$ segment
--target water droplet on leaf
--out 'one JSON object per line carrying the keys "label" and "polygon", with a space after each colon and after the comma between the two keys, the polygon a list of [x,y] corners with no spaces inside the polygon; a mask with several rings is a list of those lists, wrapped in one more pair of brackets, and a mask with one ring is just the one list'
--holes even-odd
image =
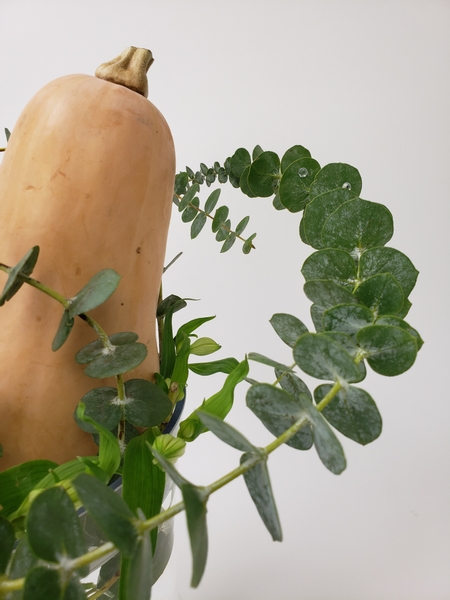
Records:
{"label": "water droplet on leaf", "polygon": [[343,182],[342,188],[344,188],[350,190],[351,190],[351,183],[347,182],[345,182],[344,184]]}
{"label": "water droplet on leaf", "polygon": [[299,167],[298,173],[299,177],[303,178],[307,176],[308,176],[309,173],[307,168],[303,167],[301,167],[300,169]]}

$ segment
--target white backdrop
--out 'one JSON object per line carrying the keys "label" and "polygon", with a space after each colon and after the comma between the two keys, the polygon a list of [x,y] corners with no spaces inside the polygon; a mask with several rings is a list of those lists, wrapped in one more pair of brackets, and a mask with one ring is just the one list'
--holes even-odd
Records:
{"label": "white backdrop", "polygon": [[[150,99],[162,110],[174,134],[179,169],[222,161],[240,146],[283,152],[295,143],[305,145],[320,163],[347,162],[359,168],[363,178],[363,198],[386,204],[394,215],[396,232],[390,245],[406,253],[421,272],[408,319],[426,341],[412,370],[394,379],[369,375],[364,385],[378,403],[385,427],[379,440],[363,448],[343,439],[349,468],[338,478],[324,469],[314,453],[300,453],[286,447],[274,453],[269,462],[284,533],[283,544],[271,542],[240,480],[214,495],[209,504],[210,552],[205,576],[198,590],[189,589],[191,559],[183,515],[178,517],[175,556],[179,591],[184,600],[267,600],[277,597],[293,600],[448,600],[450,596],[450,486],[449,482],[450,414],[446,378],[448,371],[449,214],[448,179],[450,159],[449,79],[450,5],[446,0],[339,0],[247,0],[220,2],[213,0],[0,0],[0,127],[12,127],[25,104],[38,89],[57,76],[77,72],[89,73],[130,45],[152,48],[156,60],[149,73]],[[221,256],[210,232],[205,230],[194,242],[189,242],[189,229],[174,212],[167,255],[168,260],[183,249],[184,257],[166,273],[165,292],[202,299],[180,314],[180,320],[216,313],[217,317],[202,330],[222,344],[221,356],[242,357],[252,350],[289,361],[289,350],[276,337],[267,321],[274,312],[292,312],[309,324],[309,303],[303,295],[300,268],[310,249],[299,244],[298,216],[274,212],[268,200],[249,200],[230,188],[222,196],[230,207],[234,222],[251,213],[249,231],[257,231],[257,250],[245,258],[238,247]],[[185,476],[196,483],[207,484],[237,465],[238,454],[206,434],[178,465]],[[245,388],[239,391],[229,421],[260,446],[272,438],[245,407]],[[194,380],[188,389],[191,409],[220,385],[220,376],[212,382]],[[271,381],[269,369],[256,368],[253,375]]]}

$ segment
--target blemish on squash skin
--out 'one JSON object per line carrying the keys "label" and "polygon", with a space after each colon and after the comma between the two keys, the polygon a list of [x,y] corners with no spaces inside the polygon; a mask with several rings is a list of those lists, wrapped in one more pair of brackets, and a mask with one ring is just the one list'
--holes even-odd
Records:
{"label": "blemish on squash skin", "polygon": [[36,320],[39,322],[43,321],[42,320],[42,317],[41,316],[37,316]]}
{"label": "blemish on squash skin", "polygon": [[35,186],[30,185],[26,187],[25,190],[25,191],[34,190],[36,189]]}
{"label": "blemish on squash skin", "polygon": [[141,247],[139,247],[136,249],[136,253],[139,254],[141,253]]}
{"label": "blemish on squash skin", "polygon": [[75,273],[76,276],[80,276],[81,274],[81,267],[77,267]]}

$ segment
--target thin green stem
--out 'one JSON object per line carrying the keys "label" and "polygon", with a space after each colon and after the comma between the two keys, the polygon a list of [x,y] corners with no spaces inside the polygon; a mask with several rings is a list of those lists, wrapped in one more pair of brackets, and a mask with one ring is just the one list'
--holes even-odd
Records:
{"label": "thin green stem", "polygon": [[319,403],[316,407],[318,411],[322,411],[334,398],[337,394],[342,388],[342,384],[338,379],[330,390]]}

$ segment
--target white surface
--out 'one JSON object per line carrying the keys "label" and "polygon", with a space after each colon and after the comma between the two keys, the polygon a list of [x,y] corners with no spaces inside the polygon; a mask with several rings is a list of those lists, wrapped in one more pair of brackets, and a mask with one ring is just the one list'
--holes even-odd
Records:
{"label": "white surface", "polygon": [[[71,72],[93,73],[97,65],[132,45],[152,48],[156,59],[150,73],[150,98],[166,116],[175,138],[179,168],[223,160],[241,145],[250,149],[256,144],[280,153],[297,143],[308,147],[321,164],[346,161],[361,170],[364,198],[386,204],[393,213],[397,231],[390,245],[406,253],[421,271],[408,321],[422,333],[425,343],[412,370],[394,380],[370,375],[363,385],[377,401],[384,420],[384,432],[374,444],[363,448],[343,439],[349,469],[337,478],[325,470],[313,452],[299,453],[286,447],[274,454],[269,462],[284,533],[284,543],[274,545],[262,525],[240,480],[213,496],[209,505],[210,551],[206,573],[198,590],[189,589],[190,553],[183,517],[178,518],[175,558],[178,566],[178,584],[183,600],[267,600],[277,597],[293,600],[447,600],[450,596],[450,521],[448,365],[449,220],[448,179],[450,158],[449,3],[443,0],[401,1],[246,0],[235,1],[0,0],[0,126],[12,127],[25,103],[44,83]],[[309,323],[309,303],[303,295],[300,266],[311,250],[299,245],[297,216],[274,212],[268,200],[249,200],[230,189],[222,193],[230,207],[234,225],[246,214],[252,214],[248,231],[258,231],[256,252],[245,258],[238,247],[221,256],[209,231],[190,244],[189,229],[174,214],[167,259],[183,249],[185,257],[166,274],[165,292],[203,299],[179,315],[184,319],[211,314],[218,316],[202,330],[223,345],[221,356],[243,357],[245,352],[256,351],[289,361],[289,350],[273,335],[268,320],[274,312],[291,312]],[[196,484],[209,483],[236,465],[239,453],[224,447],[209,434],[190,448],[179,469]],[[244,388],[237,395],[229,421],[260,446],[269,442],[270,436],[245,407]],[[197,380],[190,383],[189,398],[192,408],[216,388]],[[268,369],[255,369],[256,377],[272,379]]]}

